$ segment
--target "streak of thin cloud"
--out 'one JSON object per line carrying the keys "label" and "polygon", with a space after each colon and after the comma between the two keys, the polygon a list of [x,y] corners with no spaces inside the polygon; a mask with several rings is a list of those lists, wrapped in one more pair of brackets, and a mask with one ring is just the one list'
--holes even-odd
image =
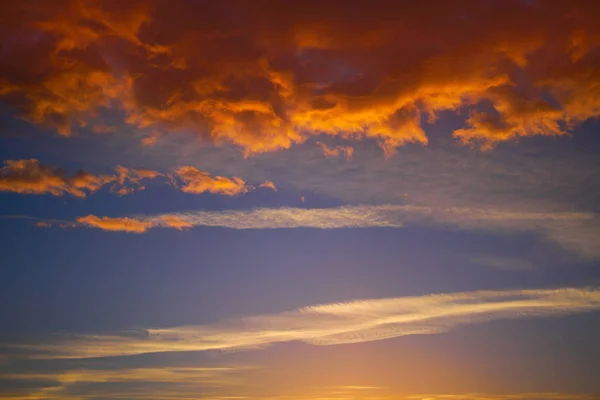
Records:
{"label": "streak of thin cloud", "polygon": [[600,219],[597,214],[584,212],[517,212],[498,209],[456,208],[440,208],[411,205],[383,205],[347,206],[317,209],[293,208],[211,211],[202,211],[175,213],[164,215],[138,217],[143,221],[152,222],[153,226],[170,227],[165,217],[176,219],[188,227],[199,226],[221,227],[235,229],[317,228],[324,229],[390,227],[397,228],[408,226],[438,226],[471,230],[494,231],[532,231],[539,232],[549,240],[557,243],[569,250],[589,258],[600,258]]}
{"label": "streak of thin cloud", "polygon": [[600,310],[600,288],[562,288],[554,289],[463,292],[407,297],[361,300],[312,306],[281,313],[252,316],[203,325],[145,329],[134,335],[121,333],[75,336],[58,339],[52,343],[35,343],[18,345],[22,350],[31,351],[33,357],[62,358],[81,358],[123,356],[149,353],[244,349],[261,348],[275,343],[299,341],[314,345],[336,345],[374,341],[410,335],[435,334],[446,332],[461,325],[500,319],[543,317],[567,315]]}

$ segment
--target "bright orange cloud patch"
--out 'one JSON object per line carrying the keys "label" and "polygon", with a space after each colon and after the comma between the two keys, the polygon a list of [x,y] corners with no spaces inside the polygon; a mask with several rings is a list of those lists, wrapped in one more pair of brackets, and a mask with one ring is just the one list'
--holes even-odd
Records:
{"label": "bright orange cloud patch", "polygon": [[[423,1],[407,6],[404,2],[374,1],[367,5],[360,1],[296,2],[274,1],[222,1],[207,8],[196,2],[149,1],[142,2],[54,1],[3,2],[0,12],[1,59],[11,61],[0,65],[0,96],[13,103],[29,121],[54,128],[65,136],[77,128],[90,125],[95,131],[106,131],[94,122],[101,110],[115,108],[126,115],[125,123],[150,132],[194,131],[215,143],[235,143],[248,154],[287,148],[319,133],[355,140],[370,138],[379,142],[388,155],[404,143],[428,143],[423,126],[443,111],[463,111],[467,121],[453,135],[462,142],[487,147],[521,136],[565,134],[582,121],[600,115],[600,63],[595,55],[600,44],[600,29],[596,20],[600,4],[588,1],[550,2],[505,1],[485,2],[470,0],[455,2]],[[153,144],[156,136],[148,136],[144,143]]]}
{"label": "bright orange cloud patch", "polygon": [[9,160],[5,162],[5,166],[0,169],[0,191],[8,191],[27,194],[49,194],[60,196],[67,194],[78,197],[84,197],[88,194],[93,193],[107,184],[113,184],[111,190],[120,195],[125,195],[145,188],[141,182],[145,179],[154,179],[163,175],[159,172],[147,169],[131,169],[121,166],[115,167],[116,175],[110,174],[94,175],[84,171],[79,172],[71,176],[67,176],[65,172],[57,168],[39,163],[35,158],[27,160]]}
{"label": "bright orange cloud patch", "polygon": [[[151,180],[161,177],[169,179],[174,186],[179,186],[176,177],[183,183],[181,190],[185,192],[194,194],[209,193],[221,195],[232,196],[246,193],[256,187],[247,184],[244,180],[238,177],[229,178],[221,176],[214,176],[190,166],[183,166],[176,170],[174,174],[164,174],[154,170],[142,168],[137,169],[124,167],[119,165],[115,167],[115,174],[105,174],[95,175],[84,171],[80,171],[70,177],[61,169],[39,163],[35,158],[28,160],[9,160],[5,162],[5,166],[0,168],[0,191],[7,191],[25,194],[49,194],[60,196],[67,194],[78,197],[83,197],[98,190],[108,184],[112,192],[122,196],[145,189],[145,180]],[[275,184],[270,181],[266,180],[257,186],[268,188],[277,191]]]}
{"label": "bright orange cloud patch", "polygon": [[76,218],[76,222],[83,225],[108,231],[121,231],[133,233],[144,233],[153,226],[153,223],[149,221],[143,221],[132,218],[124,217],[120,218],[100,217],[92,215],[86,215],[88,216]]}
{"label": "bright orange cloud patch", "polygon": [[161,221],[163,225],[164,226],[174,228],[180,230],[188,229],[193,227],[193,224],[188,221],[183,220],[183,219],[176,216],[170,215],[166,215],[161,217]]}
{"label": "bright orange cloud patch", "polygon": [[5,166],[0,169],[0,191],[7,191],[28,194],[51,194],[57,196],[68,194],[78,197],[86,197],[87,194],[94,192],[104,185],[114,180],[114,176],[108,175],[93,175],[83,171],[69,177],[64,171],[53,167],[41,164],[35,159],[27,160],[9,160],[5,162]]}
{"label": "bright orange cloud patch", "polygon": [[230,178],[219,176],[212,177],[207,173],[190,166],[185,166],[178,169],[175,173],[184,183],[180,190],[189,193],[199,194],[207,192],[231,196],[246,193],[249,189],[244,180],[237,177]]}

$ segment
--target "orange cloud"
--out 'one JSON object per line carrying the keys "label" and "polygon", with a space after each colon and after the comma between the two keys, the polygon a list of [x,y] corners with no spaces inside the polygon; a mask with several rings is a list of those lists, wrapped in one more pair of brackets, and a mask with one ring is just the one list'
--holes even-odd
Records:
{"label": "orange cloud", "polygon": [[5,166],[0,169],[0,191],[8,191],[27,194],[51,194],[57,196],[68,194],[78,197],[84,197],[88,194],[95,192],[105,185],[112,183],[112,191],[120,195],[129,194],[136,190],[142,190],[146,188],[140,181],[147,179],[154,179],[163,175],[157,171],[146,169],[131,169],[121,166],[115,168],[117,175],[94,175],[84,171],[80,171],[72,176],[67,176],[65,172],[57,168],[41,164],[35,159],[28,160],[9,160],[5,162]]}
{"label": "orange cloud", "polygon": [[147,169],[130,169],[119,165],[115,168],[117,175],[115,178],[116,184],[113,186],[112,191],[121,196],[133,193],[136,190],[144,190],[145,186],[140,182],[145,179],[153,179],[164,175],[156,171]]}
{"label": "orange cloud", "polygon": [[145,146],[154,146],[156,143],[158,139],[158,136],[156,135],[149,135],[151,136],[147,136],[141,139],[141,143]]}
{"label": "orange cloud", "polygon": [[103,124],[99,123],[101,124],[96,124],[92,126],[92,131],[95,133],[100,134],[104,134],[113,133],[115,129],[115,128],[109,125]]}
{"label": "orange cloud", "polygon": [[84,217],[80,217],[76,219],[76,222],[83,225],[108,231],[121,231],[133,233],[144,233],[153,226],[153,223],[149,221],[143,221],[133,218],[123,217],[119,218],[99,217],[90,214]]}
{"label": "orange cloud", "polygon": [[[119,165],[115,167],[115,174],[107,174],[94,175],[84,171],[80,171],[69,177],[63,170],[42,164],[36,159],[29,160],[9,160],[5,162],[5,166],[0,168],[0,191],[7,191],[25,194],[49,194],[60,196],[67,194],[82,198],[110,184],[110,191],[122,196],[145,189],[144,181],[163,177],[167,178],[172,185],[178,186],[177,177],[183,182],[182,191],[197,194],[208,192],[214,194],[232,196],[246,193],[256,187],[247,184],[244,180],[238,177],[229,178],[220,176],[211,176],[207,173],[190,166],[183,166],[176,170],[174,174],[164,174],[154,170],[142,168],[129,168]],[[266,180],[258,186],[268,188],[277,191],[275,184],[270,181]]]}
{"label": "orange cloud", "polygon": [[327,157],[338,157],[342,154],[347,160],[351,159],[354,151],[353,147],[349,146],[336,146],[332,148],[329,147],[325,144],[321,142],[316,143],[322,148],[323,154]]}
{"label": "orange cloud", "polygon": [[57,168],[41,164],[35,159],[28,160],[9,160],[5,162],[5,166],[0,169],[0,191],[7,191],[28,194],[51,194],[57,196],[68,194],[78,197],[86,197],[87,194],[95,192],[104,185],[114,180],[114,176],[108,175],[94,175],[81,171],[69,178],[64,171]]}
{"label": "orange cloud", "polygon": [[200,194],[207,192],[231,196],[246,193],[249,189],[244,180],[238,177],[228,178],[220,176],[212,177],[207,173],[190,166],[183,166],[174,173],[185,183],[181,190],[188,193]]}
{"label": "orange cloud", "polygon": [[274,183],[268,180],[265,180],[264,182],[259,185],[259,187],[262,187],[272,189],[273,191],[277,191],[277,188]]}
{"label": "orange cloud", "polygon": [[[208,10],[195,3],[158,0],[139,2],[89,2],[66,0],[58,2],[30,1],[2,7],[0,37],[4,45],[0,53],[7,62],[0,67],[0,94],[13,104],[31,122],[52,127],[65,136],[75,128],[93,124],[102,109],[115,108],[126,114],[125,122],[137,128],[165,133],[185,129],[216,143],[233,143],[249,154],[287,148],[320,133],[352,140],[373,139],[389,154],[405,143],[428,144],[423,121],[433,121],[441,111],[467,110],[465,125],[452,133],[459,141],[489,148],[500,142],[529,135],[563,135],[584,120],[600,116],[600,64],[593,55],[600,42],[600,29],[594,17],[600,12],[600,4],[588,1],[552,2],[482,2],[475,0],[445,3],[426,1],[410,6],[379,0],[365,8],[363,2],[337,0],[302,4],[268,0],[257,2],[223,1]],[[144,139],[148,145],[156,139]]]}
{"label": "orange cloud", "polygon": [[176,216],[170,215],[166,215],[161,217],[161,221],[163,224],[163,226],[170,227],[180,230],[188,229],[193,227],[194,225],[188,221],[183,220],[183,219]]}

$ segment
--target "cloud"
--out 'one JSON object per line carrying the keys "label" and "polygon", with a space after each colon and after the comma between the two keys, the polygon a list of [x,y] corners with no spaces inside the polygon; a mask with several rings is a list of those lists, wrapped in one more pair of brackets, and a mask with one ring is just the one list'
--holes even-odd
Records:
{"label": "cloud", "polygon": [[105,134],[112,133],[115,131],[115,127],[105,124],[100,123],[92,126],[92,130],[94,133],[101,134]]}
{"label": "cloud", "polygon": [[141,139],[141,143],[145,146],[153,146],[157,143],[158,139],[158,136],[156,135],[150,135]]}
{"label": "cloud", "polygon": [[259,185],[259,187],[268,188],[274,191],[277,191],[277,188],[273,182],[268,180],[265,180],[264,182]]}
{"label": "cloud", "polygon": [[26,194],[51,194],[57,196],[61,196],[67,194],[78,197],[86,197],[87,194],[93,193],[106,184],[114,181],[114,176],[110,175],[94,175],[81,171],[72,176],[67,176],[65,172],[57,168],[41,164],[35,159],[27,160],[11,160],[5,161],[4,165],[0,170],[0,191],[7,191]]}
{"label": "cloud", "polygon": [[[90,215],[76,219],[76,224],[112,231],[123,231],[141,234],[151,228],[173,228],[181,230],[199,226],[228,228],[233,229],[282,229],[305,228],[330,229],[357,228],[400,228],[408,226],[425,226],[491,232],[534,232],[572,252],[591,259],[600,258],[600,230],[599,217],[596,213],[576,212],[517,212],[498,209],[450,208],[439,208],[409,205],[364,205],[326,208],[258,208],[249,210],[197,211],[149,215],[136,215],[122,218],[102,217]],[[485,258],[476,261],[498,268],[525,268],[530,265],[517,260]],[[61,226],[65,226],[65,221],[59,221]],[[25,216],[15,216],[15,218],[28,218]]]}
{"label": "cloud", "polygon": [[184,166],[176,170],[175,173],[185,184],[181,188],[182,192],[197,194],[208,192],[215,194],[219,194],[233,196],[245,193],[250,189],[241,178],[236,177],[230,178],[219,176],[212,177],[207,173],[190,166]]}
{"label": "cloud", "polygon": [[[67,194],[78,197],[84,197],[111,183],[110,191],[122,196],[145,189],[144,180],[151,180],[161,177],[166,177],[177,186],[172,175],[145,168],[129,168],[119,165],[115,166],[115,174],[94,175],[84,171],[79,172],[69,177],[63,170],[39,163],[36,159],[28,160],[11,160],[5,161],[5,166],[0,169],[0,191],[7,191],[25,194],[49,194],[60,196]],[[208,173],[189,166],[184,166],[176,170],[175,174],[184,184],[181,188],[183,192],[198,194],[207,192],[222,195],[233,196],[246,193],[254,188],[239,177],[230,178],[219,176],[212,177]],[[273,182],[265,180],[259,187],[265,187],[278,190]]]}
{"label": "cloud", "polygon": [[157,227],[166,225],[163,218],[167,215],[186,222],[191,226],[210,226],[237,229],[266,229],[299,228],[336,229],[347,228],[372,228],[383,227],[400,228],[406,226],[431,226],[486,231],[529,231],[536,232],[568,249],[586,257],[600,257],[600,228],[599,217],[596,213],[576,212],[516,212],[508,210],[485,208],[449,208],[408,205],[364,205],[326,208],[259,208],[250,210],[200,211],[175,213],[153,216],[135,216],[141,221],[146,221]]}
{"label": "cloud", "polygon": [[191,131],[216,144],[231,143],[241,147],[247,154],[285,149],[321,133],[353,140],[368,138],[378,142],[388,155],[405,143],[428,144],[423,121],[433,121],[441,111],[466,112],[467,122],[453,133],[459,141],[489,148],[499,142],[529,135],[563,135],[582,122],[600,115],[600,86],[589,82],[599,82],[600,68],[596,53],[600,40],[600,30],[593,16],[598,14],[598,3],[586,1],[556,2],[533,2],[517,1],[484,3],[474,0],[451,4],[427,1],[407,7],[383,1],[364,7],[362,2],[332,1],[325,5],[310,2],[304,7],[277,1],[252,2],[224,1],[209,10],[193,2],[174,3],[162,0],[113,3],[68,1],[56,3],[27,2],[2,9],[2,58],[12,60],[0,68],[0,93],[31,122],[55,128],[61,135],[70,135],[74,129],[95,123],[100,111],[112,107],[125,115],[124,122],[138,129],[162,132]]}
{"label": "cloud", "polygon": [[412,395],[403,398],[406,400],[594,400],[595,396],[591,395],[571,393],[527,393],[505,394],[468,393],[466,394],[434,394]]}
{"label": "cloud", "polygon": [[320,346],[367,342],[410,335],[439,334],[463,325],[499,319],[528,318],[567,315],[600,310],[600,291],[596,288],[562,288],[523,290],[487,291],[435,294],[419,296],[362,300],[312,306],[281,313],[245,317],[204,325],[148,329],[128,334],[120,333],[72,336],[59,338],[50,343],[23,344],[19,347],[35,353],[34,357],[83,358],[120,356],[161,352],[197,351],[260,348],[274,343],[298,341]]}
{"label": "cloud", "polygon": [[325,144],[321,142],[316,143],[321,147],[323,154],[327,157],[338,157],[342,154],[347,160],[351,160],[354,150],[351,146],[336,146],[332,148],[329,147]]}
{"label": "cloud", "polygon": [[188,229],[193,227],[193,224],[180,218],[176,216],[170,215],[166,215],[161,218],[162,224],[162,226],[174,228],[180,230]]}
{"label": "cloud", "polygon": [[99,217],[90,214],[84,217],[80,217],[76,219],[76,223],[83,225],[108,231],[121,231],[133,233],[143,233],[153,226],[153,222],[142,221],[132,218],[123,217],[121,218]]}
{"label": "cloud", "polygon": [[156,171],[148,169],[131,169],[118,165],[115,169],[117,173],[115,180],[116,181],[111,190],[115,193],[121,196],[130,194],[137,190],[144,190],[145,186],[140,182],[145,179],[154,179],[164,175]]}
{"label": "cloud", "polygon": [[4,388],[5,393],[0,395],[0,399],[81,399],[81,393],[85,390],[85,397],[120,398],[167,398],[188,399],[197,398],[198,394],[207,388],[231,388],[240,384],[239,374],[250,369],[250,367],[202,367],[180,366],[162,366],[157,367],[122,368],[110,369],[93,369],[79,368],[75,369],[50,371],[46,370],[37,371],[33,368],[25,372],[0,372],[0,378],[17,386],[12,394],[9,388]]}
{"label": "cloud", "polygon": [[529,261],[524,259],[507,257],[481,256],[477,256],[472,258],[471,257],[471,261],[491,268],[502,270],[513,271],[518,271],[531,270],[536,266]]}

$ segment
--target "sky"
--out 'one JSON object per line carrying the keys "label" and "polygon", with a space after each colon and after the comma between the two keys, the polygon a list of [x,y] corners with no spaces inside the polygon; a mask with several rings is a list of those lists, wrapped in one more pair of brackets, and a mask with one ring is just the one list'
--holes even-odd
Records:
{"label": "sky", "polygon": [[600,400],[600,120],[600,5],[597,1],[477,0],[394,2],[385,1],[165,0],[32,0],[0,2],[0,399],[395,400]]}

